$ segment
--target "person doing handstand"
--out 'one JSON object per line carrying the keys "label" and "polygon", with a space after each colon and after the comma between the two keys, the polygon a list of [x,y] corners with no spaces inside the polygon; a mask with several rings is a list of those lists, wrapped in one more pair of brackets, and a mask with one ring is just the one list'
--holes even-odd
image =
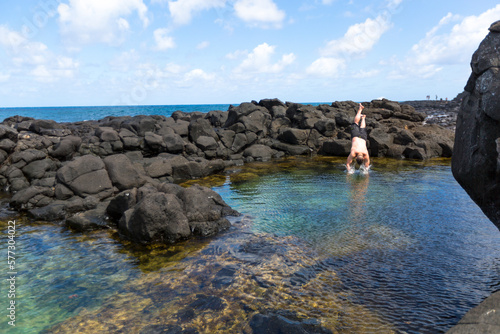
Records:
{"label": "person doing handstand", "polygon": [[362,111],[364,107],[360,102],[359,108],[355,117],[354,122],[351,127],[352,127],[351,132],[352,144],[350,153],[347,159],[346,165],[348,173],[354,173],[353,159],[363,168],[367,171],[370,166],[370,160],[366,144],[367,139],[367,135],[365,119],[366,115],[362,115]]}

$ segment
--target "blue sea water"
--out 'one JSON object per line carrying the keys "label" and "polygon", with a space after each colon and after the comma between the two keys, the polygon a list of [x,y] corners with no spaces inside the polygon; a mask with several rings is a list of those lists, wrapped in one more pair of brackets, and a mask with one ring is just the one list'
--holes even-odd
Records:
{"label": "blue sea water", "polygon": [[47,119],[54,120],[58,122],[75,122],[89,120],[98,120],[108,116],[125,116],[148,115],[162,115],[168,117],[174,112],[179,110],[185,112],[190,112],[199,111],[205,113],[214,110],[220,110],[224,111],[228,110],[230,104],[205,104],[201,105],[159,105],[145,106],[141,105],[135,106],[97,106],[75,107],[40,107],[0,108],[0,119],[3,120],[6,118],[17,115],[39,119]]}

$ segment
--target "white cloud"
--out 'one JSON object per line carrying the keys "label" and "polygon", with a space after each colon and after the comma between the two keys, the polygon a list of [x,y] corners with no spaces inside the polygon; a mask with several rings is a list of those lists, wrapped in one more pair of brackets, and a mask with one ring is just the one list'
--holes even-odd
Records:
{"label": "white cloud", "polygon": [[209,74],[204,71],[201,69],[194,69],[185,74],[185,77],[184,77],[186,81],[199,80],[204,80],[206,81],[211,80],[215,78],[215,75],[213,74]]}
{"label": "white cloud", "polygon": [[248,55],[248,51],[246,50],[236,50],[235,52],[231,53],[230,53],[225,56],[227,59],[234,60],[244,57],[245,57]]}
{"label": "white cloud", "polygon": [[306,72],[309,74],[318,76],[331,77],[337,76],[342,69],[345,68],[345,60],[341,58],[321,57],[315,61],[307,68]]}
{"label": "white cloud", "polygon": [[214,8],[220,8],[225,6],[226,0],[178,0],[176,1],[169,1],[168,6],[174,23],[178,25],[182,25],[190,23],[192,19],[193,13]]}
{"label": "white cloud", "polygon": [[131,49],[133,50],[123,52],[117,56],[111,61],[109,63],[110,68],[114,70],[117,70],[125,72],[128,71],[136,65],[140,59],[140,55],[135,49]]}
{"label": "white cloud", "polygon": [[282,71],[285,67],[290,65],[294,62],[296,58],[293,53],[283,55],[279,61],[275,63],[272,63],[271,59],[275,52],[275,46],[271,46],[265,43],[259,45],[255,48],[253,50],[234,71],[236,73],[246,73],[250,72],[267,73],[278,73]]}
{"label": "white cloud", "polygon": [[279,9],[277,5],[271,0],[239,0],[234,4],[234,8],[236,16],[251,25],[263,28],[281,28],[286,15],[284,11]]}
{"label": "white cloud", "polygon": [[[68,57],[57,56],[52,53],[45,44],[38,42],[29,40],[23,37],[21,33],[11,30],[4,26],[0,26],[0,46],[4,47],[10,57],[11,67],[11,71],[15,70],[18,74],[27,75],[38,81],[47,82],[53,82],[63,78],[71,78],[79,68],[79,63]],[[10,75],[8,77],[3,75],[2,81],[9,79]]]}
{"label": "white cloud", "polygon": [[9,74],[4,74],[0,72],[0,82],[7,82],[10,78],[11,75]]}
{"label": "white cloud", "polygon": [[162,28],[164,29],[156,29],[154,32],[154,36],[156,44],[156,49],[161,50],[166,50],[175,47],[175,43],[173,37],[169,36],[168,35],[169,31],[170,30]]}
{"label": "white cloud", "polygon": [[210,42],[206,41],[202,41],[204,42],[199,43],[196,48],[200,50],[208,48],[210,46]]}
{"label": "white cloud", "polygon": [[104,43],[114,45],[120,45],[123,41],[123,34],[129,30],[131,24],[124,18],[135,12],[137,12],[145,27],[149,24],[147,13],[148,9],[142,0],[69,0],[69,4],[62,3],[58,6],[59,20],[62,33],[71,44]]}
{"label": "white cloud", "polygon": [[35,67],[30,73],[37,81],[44,82],[53,82],[57,81],[62,78],[73,78],[75,74],[79,67],[79,63],[70,58],[66,57],[57,57],[50,62],[46,64],[41,64]]}
{"label": "white cloud", "polygon": [[409,77],[415,77],[427,79],[432,77],[443,70],[447,66],[465,64],[469,63],[472,55],[479,45],[482,39],[487,35],[489,26],[500,17],[500,5],[497,6],[484,12],[478,16],[474,16],[462,17],[449,13],[440,20],[437,25],[427,32],[424,38],[412,47],[407,57],[403,60],[394,58],[389,62],[392,70],[388,76],[393,79],[401,79]]}
{"label": "white cloud", "polygon": [[321,55],[324,57],[340,57],[363,56],[374,47],[384,33],[389,30],[391,24],[387,18],[381,15],[374,19],[369,18],[364,22],[350,26],[345,34],[342,38],[328,42],[325,48],[321,49]]}
{"label": "white cloud", "polygon": [[355,78],[368,78],[373,77],[377,75],[381,72],[379,69],[374,69],[372,70],[367,70],[369,71],[364,70],[360,70],[352,74],[352,77]]}
{"label": "white cloud", "polygon": [[481,41],[487,34],[489,25],[500,17],[500,5],[497,6],[477,16],[469,16],[464,18],[447,32],[439,34],[450,22],[455,22],[460,18],[450,13],[441,19],[437,26],[433,27],[419,43],[415,44],[412,48],[412,53],[411,57],[416,66],[432,66],[436,67],[440,65],[468,62]]}
{"label": "white cloud", "polygon": [[17,53],[22,45],[26,45],[27,39],[21,34],[15,31],[10,30],[9,28],[3,25],[0,25],[0,45],[4,46],[9,52]]}
{"label": "white cloud", "polygon": [[[354,57],[364,57],[376,44],[385,32],[389,30],[392,24],[390,22],[388,16],[380,15],[374,19],[368,18],[363,22],[350,26],[342,38],[329,41],[325,47],[320,50],[320,58],[314,61],[306,70],[308,74],[313,75],[331,77],[337,76],[346,66],[346,61]],[[401,0],[391,0],[397,2]]]}

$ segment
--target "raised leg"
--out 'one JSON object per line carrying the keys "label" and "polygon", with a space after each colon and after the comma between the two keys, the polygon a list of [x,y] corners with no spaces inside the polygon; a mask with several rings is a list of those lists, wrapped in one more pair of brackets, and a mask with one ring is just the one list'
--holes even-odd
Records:
{"label": "raised leg", "polygon": [[361,119],[360,128],[364,128],[366,127],[366,123],[365,121],[366,115],[361,115]]}
{"label": "raised leg", "polygon": [[360,121],[363,120],[364,122],[364,115],[362,115],[362,111],[364,107],[360,102],[359,107],[359,108],[355,117],[354,122],[355,123],[359,125],[361,126],[359,127],[365,127],[360,125]]}

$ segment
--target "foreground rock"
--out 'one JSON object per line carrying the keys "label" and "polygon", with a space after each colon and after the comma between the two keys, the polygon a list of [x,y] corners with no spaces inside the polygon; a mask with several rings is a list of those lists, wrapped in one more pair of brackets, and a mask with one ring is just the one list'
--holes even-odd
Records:
{"label": "foreground rock", "polygon": [[[61,123],[18,116],[10,117],[0,124],[0,186],[12,195],[10,206],[16,210],[28,212],[34,219],[51,221],[62,220],[73,229],[84,230],[107,227],[117,227],[123,236],[137,242],[173,242],[196,235],[212,235],[227,228],[228,222],[222,217],[232,213],[217,195],[199,187],[181,191],[178,187],[166,186],[222,172],[227,167],[253,161],[266,161],[288,155],[303,155],[318,154],[347,157],[350,149],[350,128],[358,103],[347,101],[315,106],[266,99],[229,107],[229,111],[194,112],[190,113],[174,112],[171,117],[157,116],[109,117],[100,120],[71,123]],[[413,107],[384,99],[364,103],[367,116],[368,144],[371,157],[426,159],[436,157],[450,157],[453,149],[453,132],[437,125],[425,124],[426,115],[416,111]]]}
{"label": "foreground rock", "polygon": [[186,189],[174,184],[162,184],[158,188],[150,187],[145,187],[125,192],[115,198],[108,207],[108,213],[119,221],[118,228],[121,235],[130,240],[141,243],[159,242],[164,243],[171,243],[197,235],[204,237],[214,235],[229,228],[230,224],[225,216],[239,214],[227,205],[217,193],[208,188],[196,185]]}
{"label": "foreground rock", "polygon": [[498,315],[500,312],[500,292],[496,292],[490,296],[479,305],[471,310],[460,320],[458,324],[448,331],[447,334],[467,334],[471,333],[492,334],[500,333],[500,319]]}
{"label": "foreground rock", "polygon": [[[471,61],[472,73],[466,85],[462,104],[458,115],[457,122],[454,154],[452,160],[452,171],[455,178],[490,220],[500,229],[500,54],[498,50],[500,43],[500,20],[490,25],[490,32],[481,43],[478,49],[474,54]],[[478,333],[492,334],[500,332],[500,296],[497,291],[475,308],[468,312],[460,322],[447,333],[453,334]]]}
{"label": "foreground rock", "polygon": [[480,45],[478,49],[474,54],[471,61],[472,73],[465,88],[466,93],[458,116],[455,143],[455,149],[452,164],[453,175],[460,184],[494,224],[500,229],[500,77],[500,54],[498,50],[500,43],[500,22],[496,22],[490,28],[490,32]]}

